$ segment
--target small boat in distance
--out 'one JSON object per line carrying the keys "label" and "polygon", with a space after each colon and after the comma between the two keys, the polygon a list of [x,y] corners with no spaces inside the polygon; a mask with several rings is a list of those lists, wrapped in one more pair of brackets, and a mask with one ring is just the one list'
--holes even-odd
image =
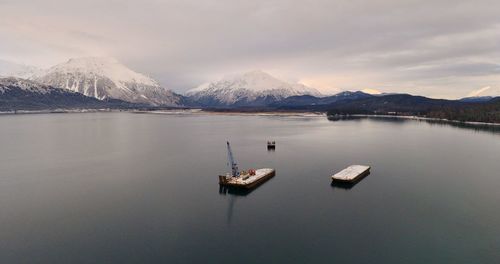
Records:
{"label": "small boat in distance", "polygon": [[231,173],[227,173],[226,175],[219,175],[219,184],[223,186],[229,187],[233,187],[249,189],[254,188],[274,176],[275,176],[275,170],[271,168],[254,169],[250,169],[246,171],[242,171],[240,172],[234,158],[229,142],[227,142],[228,160],[228,164],[231,169]]}
{"label": "small boat in distance", "polygon": [[275,141],[267,141],[267,149],[275,149],[276,145]]}

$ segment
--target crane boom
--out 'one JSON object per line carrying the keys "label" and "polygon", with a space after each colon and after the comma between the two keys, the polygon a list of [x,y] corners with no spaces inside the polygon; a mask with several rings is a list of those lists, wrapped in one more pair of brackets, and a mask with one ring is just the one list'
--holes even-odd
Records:
{"label": "crane boom", "polygon": [[227,142],[228,160],[229,163],[227,164],[229,165],[231,169],[231,173],[232,177],[238,177],[240,173],[239,172],[237,164],[235,160],[234,159],[233,154],[231,149],[230,144],[231,143]]}

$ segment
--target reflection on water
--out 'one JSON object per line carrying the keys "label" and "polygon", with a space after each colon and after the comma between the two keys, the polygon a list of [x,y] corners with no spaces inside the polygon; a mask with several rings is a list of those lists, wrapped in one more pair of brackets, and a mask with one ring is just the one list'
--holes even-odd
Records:
{"label": "reflection on water", "polygon": [[350,190],[351,189],[360,182],[371,173],[369,172],[361,176],[353,182],[349,182],[335,181],[332,180],[331,185],[333,188],[338,188],[346,190]]}
{"label": "reflection on water", "polygon": [[333,121],[359,121],[365,119],[371,119],[376,120],[382,122],[388,122],[394,124],[403,124],[409,122],[423,122],[432,125],[446,126],[450,126],[465,129],[495,133],[500,133],[500,125],[485,124],[477,123],[472,123],[449,121],[444,120],[422,119],[413,119],[404,117],[392,116],[351,116],[339,115],[337,116],[328,116],[328,120]]}
{"label": "reflection on water", "polygon": [[242,196],[246,196],[251,193],[254,189],[250,190],[245,189],[223,186],[224,185],[219,185],[219,194],[222,195],[227,196],[225,195],[230,194],[227,198],[228,202],[228,206],[226,214],[226,222],[228,226],[231,224],[231,220],[232,220],[235,203],[238,198]]}
{"label": "reflection on water", "polygon": [[256,189],[250,189],[238,188],[220,185],[219,188],[219,194],[223,195],[230,194],[230,196],[234,195],[235,196],[246,196],[253,192]]}
{"label": "reflection on water", "polygon": [[235,204],[237,199],[244,198],[245,198],[255,191],[261,186],[264,184],[268,183],[274,179],[274,176],[261,183],[255,187],[251,189],[240,188],[228,186],[219,185],[219,194],[225,196],[227,196],[228,204],[227,215],[226,222],[228,226],[229,224],[230,226],[233,215]]}
{"label": "reflection on water", "polygon": [[231,223],[232,217],[233,215],[234,205],[237,198],[236,196],[230,196],[228,202],[227,216],[226,221],[227,225],[230,225]]}
{"label": "reflection on water", "polygon": [[241,197],[244,197],[248,195],[256,189],[248,189],[229,187],[221,185],[219,185],[219,194],[222,195],[227,196],[225,195],[229,194],[227,197],[228,202],[228,206],[226,214],[226,222],[228,226],[232,223],[231,222],[236,201],[238,199]]}
{"label": "reflection on water", "polygon": [[460,122],[453,122],[437,120],[423,120],[423,121],[432,125],[445,126],[450,126],[465,129],[469,129],[477,131],[482,131],[496,133],[500,133],[500,125],[477,124],[466,123]]}

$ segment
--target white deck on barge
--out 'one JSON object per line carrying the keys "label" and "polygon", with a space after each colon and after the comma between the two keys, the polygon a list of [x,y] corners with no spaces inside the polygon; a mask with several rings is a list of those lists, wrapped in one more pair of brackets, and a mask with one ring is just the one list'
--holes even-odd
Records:
{"label": "white deck on barge", "polygon": [[353,182],[357,180],[359,178],[368,174],[370,169],[370,166],[360,165],[352,165],[332,176],[332,180],[342,181],[347,182]]}
{"label": "white deck on barge", "polygon": [[255,175],[243,174],[237,177],[231,177],[230,175],[226,176],[220,176],[219,181],[220,184],[228,186],[248,188],[253,188],[261,182],[275,175],[275,170],[270,168],[263,168],[255,170]]}

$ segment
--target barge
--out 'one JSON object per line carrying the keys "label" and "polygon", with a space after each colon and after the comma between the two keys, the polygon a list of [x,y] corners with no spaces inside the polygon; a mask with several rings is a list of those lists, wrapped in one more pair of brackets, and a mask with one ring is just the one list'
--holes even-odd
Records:
{"label": "barge", "polygon": [[335,181],[347,183],[354,183],[366,176],[370,173],[370,166],[362,165],[351,165],[345,169],[335,174],[335,175],[331,176],[332,180]]}
{"label": "barge", "polygon": [[235,177],[229,174],[225,175],[219,175],[219,184],[224,186],[231,187],[236,187],[241,188],[250,189],[254,188],[267,180],[275,176],[275,170],[270,168],[264,168],[260,169],[253,170],[256,172],[251,174],[247,171],[244,175],[242,172],[239,176]]}
{"label": "barge", "polygon": [[229,163],[228,164],[231,169],[231,173],[227,173],[226,175],[219,175],[219,183],[221,186],[247,189],[251,189],[256,187],[267,180],[275,176],[275,169],[270,168],[252,169],[245,171],[240,172],[234,158],[229,142],[227,142],[228,159]]}

